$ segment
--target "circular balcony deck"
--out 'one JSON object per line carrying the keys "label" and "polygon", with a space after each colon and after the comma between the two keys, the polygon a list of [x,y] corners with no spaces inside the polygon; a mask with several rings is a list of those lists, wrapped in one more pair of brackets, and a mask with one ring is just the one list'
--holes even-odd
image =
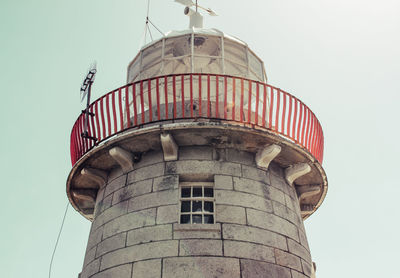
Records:
{"label": "circular balcony deck", "polygon": [[[318,184],[322,186],[321,193],[309,200],[313,205],[306,217],[317,209],[326,195],[327,187],[326,175],[322,167],[324,139],[321,125],[312,111],[297,98],[282,90],[264,83],[232,76],[207,74],[181,74],[157,77],[129,84],[113,91],[98,99],[90,105],[87,124],[88,136],[82,137],[85,127],[85,114],[80,115],[73,127],[71,135],[71,159],[73,167],[67,183],[67,192],[73,206],[87,217],[87,213],[74,200],[70,193],[70,188],[90,188],[78,174],[85,165],[106,170],[114,167],[107,162],[107,148],[117,143],[124,145],[131,151],[146,151],[156,148],[159,143],[157,136],[166,130],[174,130],[179,145],[202,144],[211,144],[217,147],[230,147],[245,151],[256,152],[258,148],[271,144],[284,145],[282,153],[274,160],[284,168],[300,162],[312,165],[312,171],[304,177],[295,180],[297,185]],[[206,132],[207,136],[199,135],[199,131]],[[97,158],[100,163],[94,161],[93,157]],[[201,136],[201,142],[196,143]],[[237,138],[232,140],[223,138]],[[137,145],[142,147],[136,150]]]}

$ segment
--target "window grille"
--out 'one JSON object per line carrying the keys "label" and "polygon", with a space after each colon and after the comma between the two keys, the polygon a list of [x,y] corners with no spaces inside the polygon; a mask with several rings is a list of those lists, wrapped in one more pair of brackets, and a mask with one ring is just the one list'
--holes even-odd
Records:
{"label": "window grille", "polygon": [[214,190],[213,183],[202,182],[189,182],[185,183],[180,183],[180,224],[215,224],[215,203]]}

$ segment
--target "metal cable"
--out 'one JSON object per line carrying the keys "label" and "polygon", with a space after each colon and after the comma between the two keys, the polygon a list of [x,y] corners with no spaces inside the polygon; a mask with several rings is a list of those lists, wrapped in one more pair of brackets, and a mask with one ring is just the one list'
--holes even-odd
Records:
{"label": "metal cable", "polygon": [[64,224],[66,216],[69,206],[69,202],[67,202],[67,204],[62,221],[62,222],[57,238],[52,255],[49,267],[49,278],[51,278],[51,273],[52,265],[54,257],[58,244],[60,237]]}

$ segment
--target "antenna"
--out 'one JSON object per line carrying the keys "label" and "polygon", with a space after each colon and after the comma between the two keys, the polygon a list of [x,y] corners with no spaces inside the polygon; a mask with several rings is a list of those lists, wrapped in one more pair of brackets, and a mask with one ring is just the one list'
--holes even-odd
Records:
{"label": "antenna", "polygon": [[97,141],[97,138],[89,136],[88,131],[88,118],[90,114],[93,118],[94,114],[89,112],[90,99],[91,93],[91,87],[94,81],[96,72],[97,72],[96,65],[96,63],[93,63],[90,68],[83,82],[80,90],[81,96],[81,102],[83,101],[86,96],[87,98],[87,102],[86,109],[81,112],[85,114],[84,129],[84,130],[81,134],[82,137],[85,138],[92,140]]}
{"label": "antenna", "polygon": [[[147,38],[147,32],[148,30],[151,39],[153,42],[153,36],[152,36],[150,28],[149,23],[163,36],[164,36],[164,33],[151,21],[149,17],[150,7],[150,0],[148,0],[147,5],[147,11],[145,24],[144,35],[143,34],[144,40],[144,44],[146,44]],[[142,39],[143,41],[143,38]],[[142,42],[141,43],[142,45]]]}

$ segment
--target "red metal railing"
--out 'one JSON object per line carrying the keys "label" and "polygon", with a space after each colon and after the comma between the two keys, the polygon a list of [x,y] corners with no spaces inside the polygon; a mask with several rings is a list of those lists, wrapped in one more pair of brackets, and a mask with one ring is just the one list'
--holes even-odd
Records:
{"label": "red metal railing", "polygon": [[144,124],[158,121],[180,119],[210,118],[238,122],[264,128],[282,136],[305,148],[321,163],[323,159],[323,149],[324,141],[322,128],[314,113],[303,103],[299,99],[280,89],[260,82],[237,77],[209,74],[181,74],[153,78],[126,85],[111,92],[98,99],[90,105],[89,110],[91,114],[88,123],[88,135],[98,140],[84,138],[80,135],[84,132],[84,120],[85,114],[81,114],[73,126],[71,137],[71,160],[73,165],[88,151],[100,142],[118,133],[131,128],[138,128]]}

